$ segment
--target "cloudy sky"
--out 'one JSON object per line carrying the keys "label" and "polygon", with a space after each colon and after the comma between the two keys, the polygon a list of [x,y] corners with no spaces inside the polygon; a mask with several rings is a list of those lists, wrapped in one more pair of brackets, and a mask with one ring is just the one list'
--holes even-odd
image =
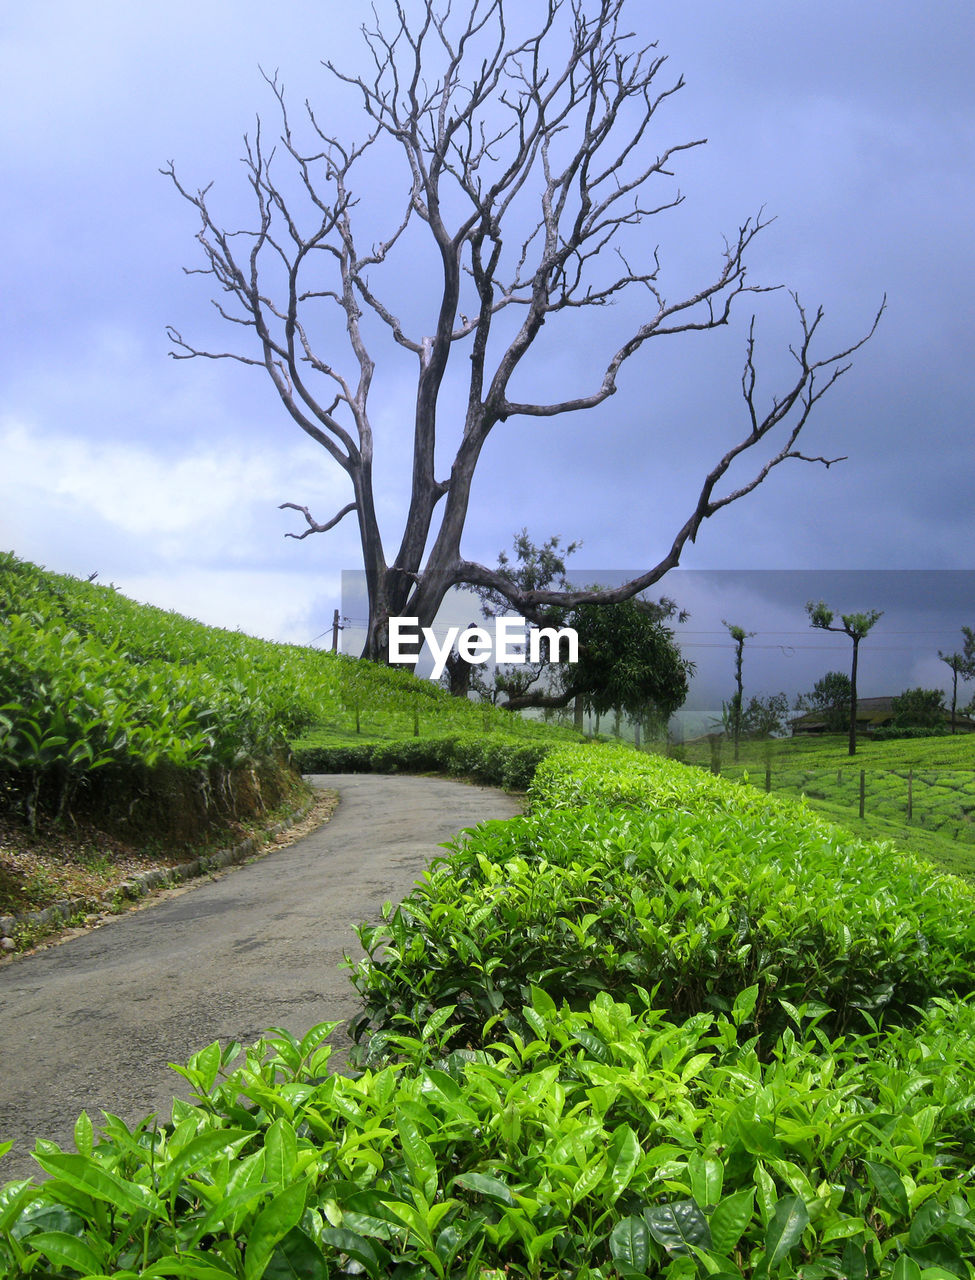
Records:
{"label": "cloudy sky", "polygon": [[[263,373],[229,362],[171,360],[166,325],[200,344],[227,350],[234,340],[210,305],[209,281],[182,271],[199,265],[195,215],[158,170],[171,160],[190,189],[213,182],[212,201],[231,224],[247,219],[241,139],[259,112],[271,128],[275,106],[259,70],[278,70],[296,109],[307,97],[334,132],[358,141],[366,130],[355,99],[321,68],[323,57],[351,70],[367,68],[359,27],[371,10],[359,0],[284,0],[272,9],[253,0],[40,0],[0,9],[0,244],[4,340],[0,347],[0,546],[53,569],[113,582],[131,596],[265,636],[306,642],[325,632],[340,601],[340,572],[358,567],[353,523],[300,543],[283,535],[301,526],[277,504],[297,501],[327,519],[351,496],[323,453],[286,419]],[[762,207],[776,220],[753,246],[751,278],[795,289],[808,309],[824,306],[823,354],[859,338],[887,292],[888,308],[877,333],[807,428],[806,452],[849,458],[828,471],[796,462],[780,468],[757,493],[708,522],[682,562],[693,570],[972,570],[975,537],[972,336],[975,85],[971,75],[975,12],[969,3],[934,0],[923,8],[897,0],[632,0],[630,22],[643,41],[657,39],[670,76],[687,82],[658,115],[652,148],[706,136],[708,145],[680,155],[675,169],[685,204],[646,225],[646,252],[657,247],[672,291],[710,278],[726,236]],[[740,376],[749,306],[729,331],[672,340],[627,365],[618,394],[596,422],[509,421],[487,449],[465,537],[464,553],[492,564],[517,529],[583,540],[578,565],[641,568],[659,559],[691,509],[702,476],[743,429]],[[409,405],[408,367],[375,349],[379,502],[387,543],[398,543],[409,464],[401,421]],[[603,310],[549,349],[542,378],[580,394],[599,384],[595,355],[608,355],[639,319],[635,303]],[[757,299],[760,388],[772,394],[797,334],[787,293]],[[390,264],[390,284],[431,332],[437,300],[418,261]],[[918,646],[957,648],[959,624],[975,620],[959,607],[917,622]],[[396,172],[359,193],[364,216],[378,217],[403,187]],[[746,597],[737,623],[771,632],[778,617]],[[700,645],[720,640],[720,626],[696,605]]]}

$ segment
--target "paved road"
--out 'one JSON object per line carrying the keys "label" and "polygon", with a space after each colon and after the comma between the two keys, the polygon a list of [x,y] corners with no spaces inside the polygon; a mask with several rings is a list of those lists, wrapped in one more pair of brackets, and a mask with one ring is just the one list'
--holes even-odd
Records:
{"label": "paved road", "polygon": [[[74,1120],[83,1108],[97,1125],[101,1110],[113,1111],[130,1123],[155,1111],[167,1120],[173,1094],[189,1097],[189,1086],[165,1064],[182,1061],[213,1040],[252,1042],[269,1026],[280,1025],[299,1035],[320,1020],[348,1019],[356,1010],[356,996],[346,971],[336,968],[346,952],[360,951],[352,925],[377,918],[384,902],[403,898],[443,841],[487,818],[511,816],[520,810],[517,799],[499,791],[442,779],[354,775],[318,775],[313,783],[339,791],[342,801],[330,822],[294,845],[55,947],[0,967],[0,1140],[15,1140],[15,1147],[0,1163],[0,1182],[40,1172],[28,1154],[36,1137],[50,1138],[71,1149]],[[337,1031],[332,1043],[349,1044]]]}

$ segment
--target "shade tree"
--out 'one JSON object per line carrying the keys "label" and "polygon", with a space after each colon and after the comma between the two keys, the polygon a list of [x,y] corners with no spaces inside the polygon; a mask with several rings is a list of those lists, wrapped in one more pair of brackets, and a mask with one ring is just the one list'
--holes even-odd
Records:
{"label": "shade tree", "polygon": [[859,645],[882,615],[882,611],[873,610],[840,615],[840,625],[834,625],[835,613],[821,600],[817,602],[807,602],[806,609],[811,625],[815,628],[846,634],[853,642],[850,682],[849,741],[849,754],[854,756],[856,749],[857,687]]}

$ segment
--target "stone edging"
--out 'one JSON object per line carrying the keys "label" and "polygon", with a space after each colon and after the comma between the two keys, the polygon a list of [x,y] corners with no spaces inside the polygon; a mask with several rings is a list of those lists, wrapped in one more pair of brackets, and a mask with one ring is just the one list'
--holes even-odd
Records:
{"label": "stone edging", "polygon": [[[292,816],[268,829],[260,837],[250,836],[239,844],[172,867],[160,868],[131,877],[102,894],[98,900],[103,910],[111,907],[119,896],[130,901],[140,899],[151,889],[172,887],[183,882],[243,861],[256,852],[264,845],[307,817],[317,801],[312,799]],[[76,914],[97,914],[98,908],[92,908],[93,898],[60,900],[43,909],[12,916],[0,916],[0,939],[12,938],[17,927],[27,925],[49,926],[69,922]]]}

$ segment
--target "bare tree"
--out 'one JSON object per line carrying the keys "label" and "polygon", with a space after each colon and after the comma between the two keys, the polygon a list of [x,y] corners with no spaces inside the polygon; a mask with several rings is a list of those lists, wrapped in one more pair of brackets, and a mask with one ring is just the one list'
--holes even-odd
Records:
{"label": "bare tree", "polygon": [[[673,159],[703,138],[658,148],[651,135],[659,109],[684,83],[662,77],[665,58],[621,27],[628,0],[545,0],[527,10],[538,24],[526,35],[519,32],[531,19],[502,0],[466,0],[462,14],[444,0],[393,0],[388,19],[363,32],[372,63],[369,75],[352,75],[327,62],[330,73],[356,91],[369,132],[355,145],[334,136],[306,102],[307,145],[299,142],[278,76],[266,77],[280,110],[280,142],[269,148],[262,124],[245,142],[244,162],[256,212],[252,226],[228,231],[211,209],[209,187],[194,192],[181,182],[171,162],[164,171],[198,212],[205,268],[218,287],[217,309],[248,341],[243,351],[203,351],[170,328],[175,358],[231,359],[266,369],[287,412],[348,476],[351,499],[335,516],[320,522],[298,501],[281,504],[302,513],[307,527],[295,538],[326,531],[356,513],[370,608],[365,654],[381,660],[388,655],[388,617],[407,614],[430,626],[446,590],[463,583],[496,589],[535,621],[546,604],[575,605],[598,597],[592,592],[515,591],[492,569],[465,559],[460,547],[475,473],[485,443],[498,422],[586,413],[614,395],[622,368],[653,339],[726,326],[736,298],[764,291],[746,279],[746,252],[767,223],[760,214],[737,228],[710,278],[678,301],[665,296],[656,249],[633,241],[634,228],[683,201],[671,184]],[[798,331],[791,382],[761,405],[757,396],[754,317],[748,335],[742,386],[745,410],[742,434],[705,475],[696,501],[663,557],[635,579],[597,596],[608,603],[626,599],[662,579],[710,516],[750,493],[786,458],[830,464],[840,459],[806,457],[796,444],[814,406],[849,366],[849,358],[874,331],[829,356],[814,354],[823,310],[808,313],[795,297]],[[644,292],[646,316],[622,342],[608,337],[589,389],[553,403],[513,399],[511,381],[546,324],[579,309],[604,307],[633,289]],[[370,408],[377,331],[416,360],[411,493],[399,548],[389,556],[380,531],[373,484],[374,439]],[[421,242],[433,250],[433,314],[414,331],[379,284],[383,266],[397,253],[414,256]],[[399,209],[381,238],[365,246],[360,227],[378,208],[357,206],[357,176],[376,157],[387,172],[404,161]],[[449,445],[450,471],[438,472],[446,373],[460,351],[466,352],[464,424]],[[748,480],[718,493],[729,468],[772,435]]]}

